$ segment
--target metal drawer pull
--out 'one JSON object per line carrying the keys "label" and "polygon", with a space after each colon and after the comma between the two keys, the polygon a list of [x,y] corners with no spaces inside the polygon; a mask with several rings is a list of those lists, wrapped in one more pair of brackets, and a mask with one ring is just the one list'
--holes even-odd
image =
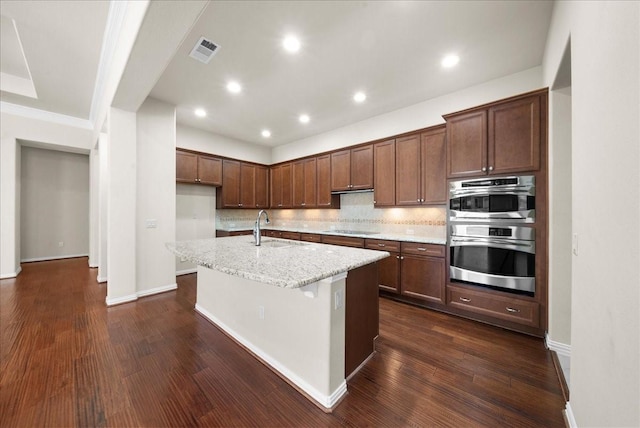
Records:
{"label": "metal drawer pull", "polygon": [[381,247],[385,247],[385,244],[379,243],[378,242],[378,246]]}
{"label": "metal drawer pull", "polygon": [[471,299],[463,297],[459,297],[459,300],[466,303],[471,301]]}
{"label": "metal drawer pull", "polygon": [[420,251],[427,251],[427,250],[426,248],[418,247],[417,250]]}
{"label": "metal drawer pull", "polygon": [[520,313],[520,310],[518,309],[513,308],[509,307],[506,307],[506,310],[511,313]]}

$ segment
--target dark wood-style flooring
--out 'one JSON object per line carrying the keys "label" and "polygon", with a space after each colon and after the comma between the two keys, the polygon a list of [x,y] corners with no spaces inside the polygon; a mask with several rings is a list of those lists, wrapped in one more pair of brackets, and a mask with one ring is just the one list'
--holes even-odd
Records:
{"label": "dark wood-style flooring", "polygon": [[85,258],[25,264],[19,278],[0,281],[1,338],[0,417],[1,427],[268,426],[378,426],[382,427],[465,426],[564,426],[562,414],[564,402],[551,357],[541,340],[486,325],[382,299],[380,303],[380,335],[375,356],[348,383],[348,395],[331,415],[323,412],[194,311],[196,275],[178,277],[178,290],[110,308],[105,307],[105,285],[98,284]]}

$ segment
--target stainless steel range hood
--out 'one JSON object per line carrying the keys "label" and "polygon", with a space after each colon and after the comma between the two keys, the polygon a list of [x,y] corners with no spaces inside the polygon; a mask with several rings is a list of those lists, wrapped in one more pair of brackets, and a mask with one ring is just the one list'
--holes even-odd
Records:
{"label": "stainless steel range hood", "polygon": [[358,190],[352,190],[336,191],[332,191],[331,193],[332,195],[341,194],[363,193],[369,193],[374,191],[374,189],[360,189]]}

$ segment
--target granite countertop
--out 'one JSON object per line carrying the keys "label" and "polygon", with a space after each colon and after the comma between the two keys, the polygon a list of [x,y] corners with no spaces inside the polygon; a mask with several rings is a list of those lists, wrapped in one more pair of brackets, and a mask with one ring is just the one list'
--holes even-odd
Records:
{"label": "granite countertop", "polygon": [[219,239],[214,238],[167,243],[166,247],[175,254],[199,265],[232,275],[285,288],[297,288],[383,259],[389,256],[388,252],[306,242],[262,237],[262,246],[256,247],[251,236],[238,236]]}
{"label": "granite countertop", "polygon": [[[446,245],[446,238],[430,237],[419,235],[384,233],[370,233],[372,232],[359,233],[355,231],[347,233],[330,230],[316,230],[307,228],[285,227],[262,225],[261,230],[270,230],[317,234],[354,237],[398,241],[431,244],[442,245]],[[215,229],[230,232],[252,230],[252,227],[234,227],[232,228],[218,227]]]}

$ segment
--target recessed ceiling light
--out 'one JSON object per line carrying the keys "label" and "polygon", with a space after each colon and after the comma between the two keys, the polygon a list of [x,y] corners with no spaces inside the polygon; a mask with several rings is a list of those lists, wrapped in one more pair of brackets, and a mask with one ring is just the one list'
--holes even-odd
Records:
{"label": "recessed ceiling light", "polygon": [[263,131],[262,129],[261,135],[265,138],[269,138],[271,136],[271,132],[269,130],[265,129]]}
{"label": "recessed ceiling light", "polygon": [[446,68],[450,68],[458,64],[460,59],[458,55],[452,54],[451,54],[446,56],[442,59],[441,65]]}
{"label": "recessed ceiling light", "polygon": [[306,114],[303,114],[299,116],[299,121],[302,123],[308,123],[310,121],[310,117]]}
{"label": "recessed ceiling light", "polygon": [[296,37],[292,35],[288,35],[283,39],[283,43],[282,43],[285,50],[291,53],[296,53],[294,52],[300,51],[299,50],[301,46],[300,40]]}
{"label": "recessed ceiling light", "polygon": [[354,94],[353,98],[355,102],[360,103],[364,102],[366,99],[366,94],[363,92],[358,92]]}
{"label": "recessed ceiling light", "polygon": [[206,117],[207,114],[205,110],[201,108],[198,108],[194,110],[194,114],[198,117]]}
{"label": "recessed ceiling light", "polygon": [[237,93],[241,92],[242,88],[240,84],[238,82],[234,81],[230,81],[227,85],[227,90],[232,93]]}

